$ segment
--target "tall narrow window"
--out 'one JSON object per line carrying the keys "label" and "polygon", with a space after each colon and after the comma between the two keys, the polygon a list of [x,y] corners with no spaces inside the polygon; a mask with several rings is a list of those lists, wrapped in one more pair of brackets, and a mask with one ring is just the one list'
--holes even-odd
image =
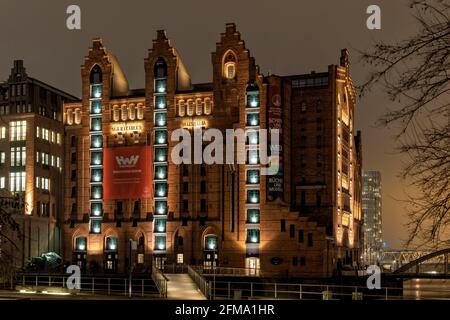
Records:
{"label": "tall narrow window", "polygon": [[127,119],[128,112],[127,111],[127,105],[123,104],[122,106],[121,104],[121,119],[122,121],[126,121]]}
{"label": "tall narrow window", "polygon": [[194,113],[194,101],[191,99],[190,98],[187,102],[187,114],[188,116],[192,116]]}
{"label": "tall narrow window", "polygon": [[130,104],[128,107],[128,118],[131,120],[135,120],[136,116],[136,109],[134,104]]}
{"label": "tall narrow window", "polygon": [[212,110],[212,102],[210,98],[206,98],[204,104],[205,102],[204,113],[207,115],[211,114]]}
{"label": "tall narrow window", "polygon": [[81,122],[81,110],[80,108],[76,108],[75,111],[75,115],[74,120],[75,124],[80,124]]}
{"label": "tall narrow window", "polygon": [[229,51],[225,54],[224,58],[223,67],[223,74],[225,78],[230,79],[234,79],[236,76],[236,66],[237,60],[235,54],[231,51]]}
{"label": "tall narrow window", "polygon": [[294,238],[295,236],[295,226],[296,225],[292,224],[290,226],[290,238]]}
{"label": "tall narrow window", "polygon": [[200,99],[196,99],[196,115],[201,115],[203,111],[203,107],[202,100]]}
{"label": "tall narrow window", "polygon": [[182,117],[186,114],[186,112],[185,101],[183,100],[179,100],[178,105],[178,115]]}
{"label": "tall narrow window", "polygon": [[120,119],[120,110],[118,105],[114,105],[113,108],[113,120],[115,121],[119,121]]}
{"label": "tall narrow window", "polygon": [[313,246],[313,235],[312,233],[308,233],[308,234],[307,238],[308,236],[307,243],[310,248],[311,247]]}
{"label": "tall narrow window", "polygon": [[137,118],[138,120],[142,120],[144,117],[144,106],[140,103],[138,104],[137,105]]}

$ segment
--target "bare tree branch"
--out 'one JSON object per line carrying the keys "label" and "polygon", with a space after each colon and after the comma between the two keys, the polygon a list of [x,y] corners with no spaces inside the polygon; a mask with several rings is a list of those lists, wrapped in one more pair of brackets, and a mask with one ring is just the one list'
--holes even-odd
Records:
{"label": "bare tree branch", "polygon": [[397,135],[399,151],[408,156],[409,161],[403,169],[401,176],[410,181],[419,191],[419,195],[410,195],[407,201],[410,206],[408,227],[409,231],[408,245],[415,243],[437,247],[450,244],[449,236],[450,218],[450,73],[450,7],[449,0],[417,0],[411,2],[411,7],[414,11],[414,16],[420,30],[411,38],[395,44],[376,43],[370,51],[360,53],[363,62],[374,68],[367,81],[359,87],[360,95],[364,95],[376,85],[381,85],[391,101],[396,102],[392,108],[377,122],[381,125],[398,124],[400,129]]}

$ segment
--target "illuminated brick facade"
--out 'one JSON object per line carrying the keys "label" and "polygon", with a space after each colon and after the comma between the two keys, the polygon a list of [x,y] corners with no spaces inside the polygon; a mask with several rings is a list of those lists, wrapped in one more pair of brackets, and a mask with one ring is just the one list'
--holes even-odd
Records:
{"label": "illuminated brick facade", "polygon": [[[99,39],[95,39],[82,67],[82,100],[64,105],[65,139],[65,219],[64,238],[65,258],[81,265],[88,271],[127,272],[131,248],[131,262],[137,272],[149,268],[154,262],[158,265],[179,263],[244,268],[269,276],[311,276],[320,277],[333,274],[339,259],[346,264],[359,259],[361,214],[361,152],[360,135],[354,136],[354,118],[355,94],[349,71],[347,50],[342,51],[340,64],[328,66],[328,72],[286,77],[262,74],[233,24],[228,24],[212,56],[213,74],[211,83],[193,84],[175,48],[171,47],[164,31],[159,31],[145,61],[145,89],[130,90],[124,75],[115,57],[107,51]],[[280,152],[282,168],[275,177],[262,175],[258,157],[262,151],[258,141],[261,137],[249,137],[244,150],[246,162],[242,164],[176,164],[170,159],[177,142],[171,140],[172,132],[183,127],[193,133],[195,128],[218,129],[225,134],[225,129],[281,129]],[[104,199],[104,184],[103,160],[93,160],[96,156],[103,157],[106,148],[132,147],[151,147],[152,159],[147,163],[152,173],[151,195],[143,198]],[[93,92],[94,87],[102,90]]]}
{"label": "illuminated brick facade", "polygon": [[[63,175],[62,171],[63,167],[64,146],[63,142],[64,130],[62,119],[62,106],[65,101],[76,101],[77,98],[32,77],[27,74],[22,60],[16,60],[9,76],[5,82],[0,83],[0,200],[2,208],[12,213],[15,220],[19,225],[21,235],[19,239],[16,233],[8,235],[15,245],[4,239],[0,239],[0,246],[3,253],[11,254],[17,267],[24,267],[30,258],[40,256],[43,252],[52,251],[61,253],[61,224],[63,220]],[[15,199],[12,205],[10,199]]]}

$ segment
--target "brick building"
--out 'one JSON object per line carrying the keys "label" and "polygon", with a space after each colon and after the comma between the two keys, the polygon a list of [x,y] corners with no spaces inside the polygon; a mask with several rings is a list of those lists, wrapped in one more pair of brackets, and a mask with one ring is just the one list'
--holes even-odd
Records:
{"label": "brick building", "polygon": [[[7,81],[0,83],[0,192],[2,209],[10,210],[16,222],[20,225],[23,236],[19,239],[14,238],[16,247],[5,241],[2,248],[6,252],[13,253],[16,266],[20,267],[24,265],[29,258],[39,256],[46,251],[61,252],[61,223],[63,216],[63,176],[62,172],[63,164],[63,143],[64,131],[62,119],[62,108],[63,102],[77,100],[77,98],[38,80],[29,76],[26,71],[22,60],[16,60]],[[11,194],[15,198],[14,203],[21,206],[10,206]]]}
{"label": "brick building", "polygon": [[[64,257],[90,271],[125,272],[131,261],[136,271],[156,265],[180,263],[242,268],[272,276],[326,276],[332,274],[340,260],[348,265],[360,257],[361,201],[361,137],[354,132],[355,91],[349,73],[348,51],[342,49],[340,65],[329,65],[327,72],[293,76],[262,75],[234,24],[227,24],[212,56],[213,74],[211,83],[193,84],[176,48],[172,47],[164,31],[159,31],[145,61],[145,88],[131,90],[117,60],[104,46],[100,39],[94,39],[81,69],[82,100],[64,104],[65,143],[64,180]],[[177,164],[170,158],[178,143],[172,135],[178,128],[185,128],[193,135],[201,129],[217,129],[224,133],[228,129],[280,129],[280,144],[271,144],[271,150],[280,150],[280,170],[274,175],[262,175],[260,136],[248,133],[245,143],[245,156],[245,164]],[[193,148],[207,148],[208,143],[198,147],[192,142]]]}

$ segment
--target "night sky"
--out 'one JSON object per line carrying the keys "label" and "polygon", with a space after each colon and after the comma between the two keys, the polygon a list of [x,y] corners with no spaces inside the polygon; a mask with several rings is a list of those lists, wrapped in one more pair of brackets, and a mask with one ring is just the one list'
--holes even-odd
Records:
{"label": "night sky", "polygon": [[[215,1],[211,0],[158,1],[42,0],[0,0],[0,28],[1,32],[0,59],[0,81],[7,80],[14,59],[23,59],[29,75],[78,96],[81,89],[80,69],[93,37],[101,37],[106,48],[116,55],[129,81],[131,88],[142,88],[144,84],[144,60],[158,29],[165,29],[171,42],[179,51],[194,83],[212,81],[211,55],[227,22],[235,22],[247,47],[264,74],[270,73],[282,75],[327,71],[328,64],[339,64],[340,49],[346,47],[351,51],[351,74],[356,85],[367,78],[369,69],[360,63],[358,51],[367,49],[376,41],[394,42],[407,37],[418,28],[412,17],[413,11],[409,8],[407,0],[339,0],[277,0],[244,1],[240,0]],[[375,125],[377,118],[395,105],[387,99],[380,88],[375,88],[371,93],[358,101],[356,113],[356,128],[362,130],[363,144],[363,167],[367,170],[380,170],[382,174],[383,200],[383,237],[390,247],[400,248],[406,236],[405,204],[397,200],[405,199],[409,184],[398,177],[403,164],[402,157],[395,152],[395,128],[383,128]],[[366,9],[371,3],[381,6],[382,30],[368,30],[366,26]],[[66,27],[66,7],[74,3],[81,7],[81,30],[70,31]]]}

